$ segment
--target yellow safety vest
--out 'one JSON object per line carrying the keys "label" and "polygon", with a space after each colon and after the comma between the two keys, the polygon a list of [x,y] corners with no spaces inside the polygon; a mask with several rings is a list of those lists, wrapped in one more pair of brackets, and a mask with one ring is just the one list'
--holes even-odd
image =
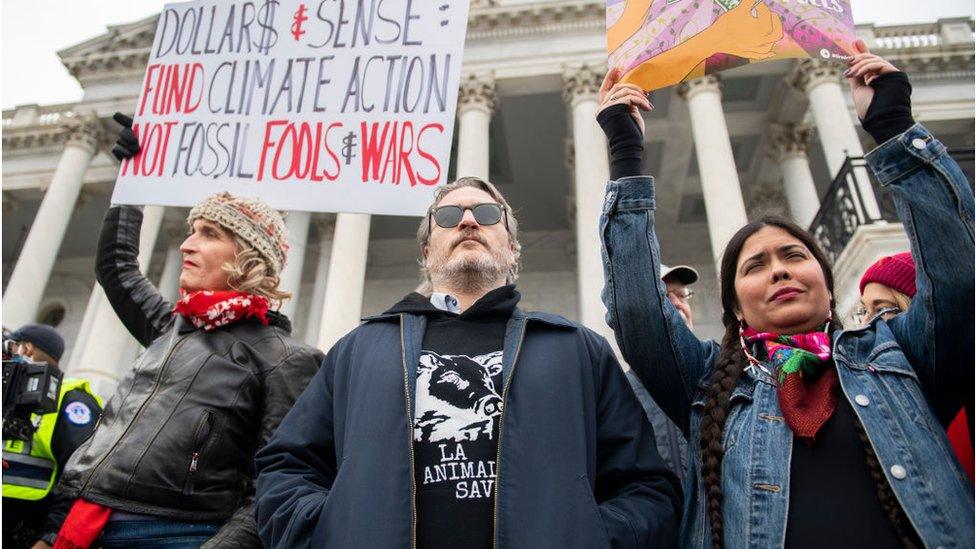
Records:
{"label": "yellow safety vest", "polygon": [[58,398],[58,412],[41,415],[33,415],[32,419],[37,428],[31,441],[9,440],[4,441],[2,457],[7,467],[3,470],[2,489],[2,497],[35,501],[44,498],[53,487],[57,476],[58,466],[51,447],[51,442],[57,422],[62,412],[61,405],[65,394],[73,390],[81,390],[91,396],[101,408],[103,402],[92,390],[88,380],[64,378]]}

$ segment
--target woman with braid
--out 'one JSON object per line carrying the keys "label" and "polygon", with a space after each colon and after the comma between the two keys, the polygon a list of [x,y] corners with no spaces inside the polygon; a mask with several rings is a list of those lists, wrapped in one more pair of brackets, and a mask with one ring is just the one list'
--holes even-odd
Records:
{"label": "woman with braid", "polygon": [[861,126],[881,145],[866,157],[879,183],[893,195],[918,268],[916,296],[907,312],[889,319],[879,316],[858,329],[843,330],[834,311],[833,279],[829,262],[811,234],[785,219],[767,218],[747,224],[732,237],[721,260],[720,279],[725,333],[721,342],[697,340],[670,303],[658,277],[660,253],[654,226],[654,179],[642,175],[643,127],[640,111],[651,108],[640,88],[618,82],[620,73],[612,70],[603,85],[598,120],[610,140],[611,176],[601,222],[606,282],[604,300],[623,355],[661,407],[688,435],[691,459],[681,533],[681,547],[972,547],[974,543],[973,488],[953,457],[943,429],[961,405],[972,397],[974,340],[973,192],[944,146],[912,118],[908,77],[857,41],[858,52],[846,73]]}

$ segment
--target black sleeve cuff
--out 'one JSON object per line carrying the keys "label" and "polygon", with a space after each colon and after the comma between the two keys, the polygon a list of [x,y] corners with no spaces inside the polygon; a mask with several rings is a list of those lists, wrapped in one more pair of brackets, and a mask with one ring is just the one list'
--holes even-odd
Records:
{"label": "black sleeve cuff", "polygon": [[862,122],[862,126],[874,139],[879,145],[906,131],[915,124],[912,114],[911,105],[911,96],[912,88],[907,75],[903,72],[897,72],[878,76],[870,84],[875,91],[874,97]]}
{"label": "black sleeve cuff", "polygon": [[610,166],[610,179],[615,180],[628,176],[643,175],[643,136],[637,123],[630,114],[630,106],[623,104],[617,104],[598,112],[597,120],[607,137],[611,155]]}

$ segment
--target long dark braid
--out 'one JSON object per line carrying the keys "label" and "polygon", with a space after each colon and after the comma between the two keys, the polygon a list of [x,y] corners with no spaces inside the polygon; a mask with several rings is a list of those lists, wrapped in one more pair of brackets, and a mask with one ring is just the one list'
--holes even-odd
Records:
{"label": "long dark braid", "polygon": [[723,532],[722,504],[724,500],[721,479],[722,460],[724,455],[723,434],[729,408],[729,402],[731,395],[743,372],[747,362],[739,347],[738,341],[739,335],[737,322],[726,323],[726,331],[707,392],[707,398],[701,420],[699,438],[701,453],[703,483],[711,525],[712,545],[717,549],[722,548]]}

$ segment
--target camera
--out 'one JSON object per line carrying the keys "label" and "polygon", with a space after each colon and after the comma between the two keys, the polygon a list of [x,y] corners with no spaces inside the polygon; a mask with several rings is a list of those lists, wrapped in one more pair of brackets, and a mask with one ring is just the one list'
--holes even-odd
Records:
{"label": "camera", "polygon": [[2,378],[3,400],[2,406],[3,436],[4,441],[9,439],[30,441],[36,428],[31,419],[32,414],[41,415],[56,412],[58,407],[58,400],[63,374],[58,368],[43,362],[33,362],[21,355],[12,352],[12,340],[6,339],[3,343]]}

